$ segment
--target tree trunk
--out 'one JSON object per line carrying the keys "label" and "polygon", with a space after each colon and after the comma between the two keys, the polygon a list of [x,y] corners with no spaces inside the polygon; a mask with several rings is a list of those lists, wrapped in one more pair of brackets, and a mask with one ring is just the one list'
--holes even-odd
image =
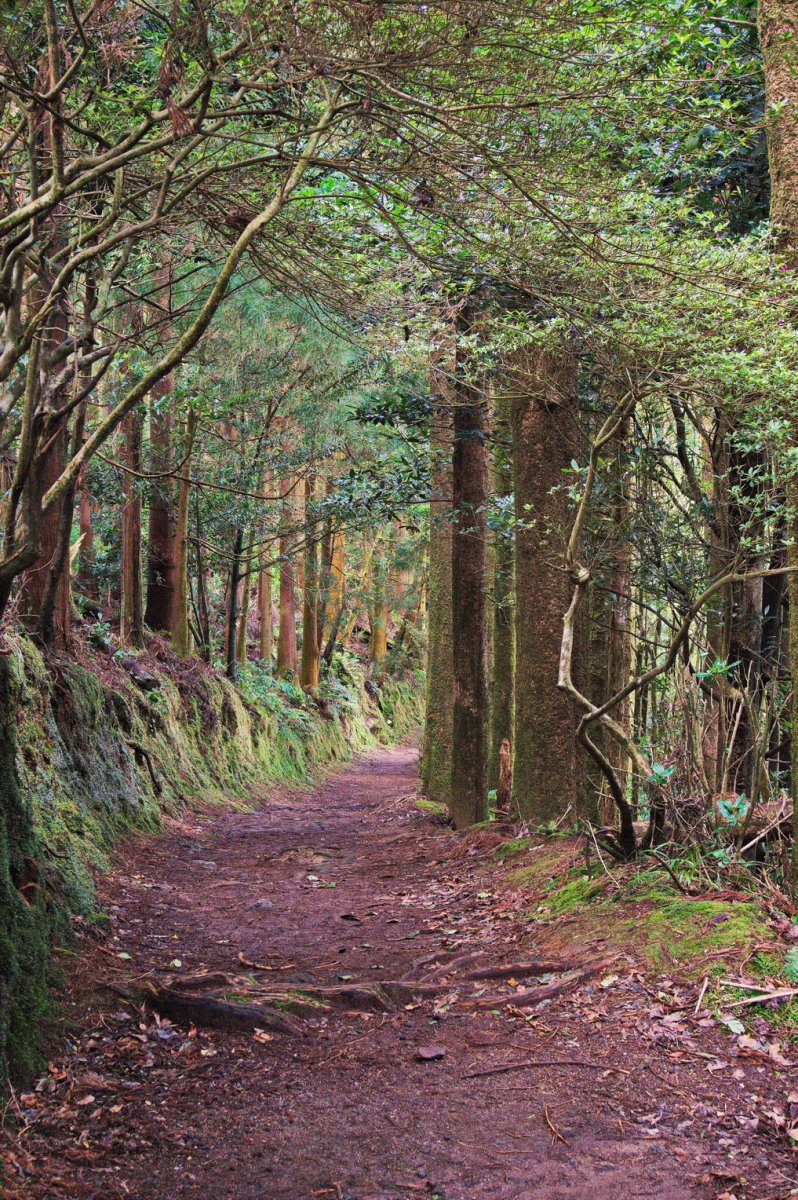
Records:
{"label": "tree trunk", "polygon": [[252,576],[254,569],[254,560],[251,552],[246,559],[244,576],[241,585],[241,596],[237,640],[237,659],[240,664],[245,664],[247,660],[249,612]]}
{"label": "tree trunk", "polygon": [[[629,427],[626,423],[619,432],[611,481],[611,514],[606,537],[607,567],[603,580],[606,591],[606,606],[608,621],[605,689],[602,700],[616,694],[630,681],[632,669],[633,640],[631,622],[631,542],[628,536],[629,499],[625,482],[625,450]],[[600,745],[622,788],[626,791],[632,766],[628,753],[616,739],[601,737]],[[614,824],[617,818],[616,805],[603,775],[600,799],[600,819],[606,825]],[[630,734],[632,726],[632,697],[628,696],[615,707],[612,716]]]}
{"label": "tree trunk", "polygon": [[431,458],[428,580],[428,644],[426,690],[426,711],[421,770],[421,786],[425,794],[436,802],[450,804],[451,798],[453,695],[452,552],[452,470],[453,438],[452,433],[455,360],[453,344],[449,341],[434,349],[430,363],[430,389],[433,408],[430,423],[430,446]]}
{"label": "tree trunk", "polygon": [[375,539],[367,537],[364,544],[360,567],[355,586],[352,590],[349,614],[340,631],[340,641],[343,647],[347,647],[362,610],[367,595],[371,566],[375,549]]}
{"label": "tree trunk", "polygon": [[384,545],[379,544],[372,561],[372,591],[369,609],[371,632],[370,642],[372,673],[377,679],[381,676],[388,653],[388,631],[390,610],[389,605],[389,580],[388,555]]}
{"label": "tree trunk", "polygon": [[[490,746],[488,770],[488,788],[498,792],[502,765],[501,758],[502,745],[506,741],[511,749],[514,743],[513,723],[515,646],[514,611],[514,545],[512,532],[500,529],[495,536],[493,562],[493,626],[492,649]],[[504,394],[496,394],[493,431],[494,445],[493,457],[494,489],[498,498],[508,500],[512,498],[513,490],[508,401]],[[501,804],[506,805],[511,797],[503,795]]]}
{"label": "tree trunk", "polygon": [[174,587],[171,603],[171,630],[174,650],[179,656],[186,657],[191,653],[191,638],[188,613],[189,603],[188,569],[189,557],[189,541],[188,534],[191,462],[194,439],[199,418],[193,410],[187,416],[186,429],[187,448],[185,460],[181,471],[178,495],[178,503],[174,533]]}
{"label": "tree trunk", "polygon": [[[488,818],[487,773],[489,706],[487,672],[487,531],[486,512],[489,457],[486,398],[474,376],[476,369],[468,354],[458,346],[453,434],[452,620],[453,626],[453,677],[452,766],[450,812],[455,828],[463,828]],[[460,332],[470,332],[470,314],[462,313],[460,320]]]}
{"label": "tree trunk", "polygon": [[[173,479],[164,473],[169,472],[173,465],[172,440],[172,416],[167,405],[174,386],[173,376],[167,376],[156,384],[151,393],[150,412],[150,470],[163,476],[151,481],[149,492],[147,583],[145,622],[151,629],[161,632],[171,632],[175,623],[175,601],[177,558],[177,537]],[[182,474],[188,470],[188,464],[184,464]]]}
{"label": "tree trunk", "polygon": [[[26,623],[49,643],[60,649],[66,649],[70,641],[70,582],[67,567],[68,554],[63,553],[64,527],[67,520],[71,523],[74,494],[63,498],[43,515],[40,511],[42,498],[51,485],[59,478],[66,464],[69,437],[66,419],[51,416],[64,397],[53,394],[47,380],[41,381],[41,370],[36,370],[31,401],[34,411],[32,438],[33,446],[28,477],[24,490],[25,523],[36,550],[20,581],[19,611],[30,620]],[[63,301],[55,307],[53,319],[42,338],[41,353],[45,354],[67,336],[69,325]],[[10,541],[6,530],[6,545]]]}
{"label": "tree trunk", "polygon": [[[759,39],[763,57],[771,190],[771,221],[779,253],[792,271],[798,270],[798,75],[795,65],[798,48],[798,12],[791,0],[760,0],[758,8]],[[798,572],[798,482],[794,470],[787,479],[787,565],[795,569],[788,579],[789,617],[789,656],[792,685],[792,728],[798,728]],[[792,795],[798,797],[798,752],[792,751]],[[793,837],[793,877],[798,876],[798,836]],[[794,420],[792,442],[798,445],[798,421]]]}
{"label": "tree trunk", "polygon": [[[35,616],[39,634],[44,643],[60,649],[68,648],[71,638],[70,605],[69,546],[74,498],[74,487],[44,519],[41,528],[38,560],[23,579],[24,598],[20,608]],[[41,496],[60,475],[66,462],[68,437],[66,423],[62,421],[58,430],[51,438],[50,444],[38,468],[43,472]]]}
{"label": "tree trunk", "polygon": [[79,524],[80,544],[78,562],[78,586],[83,595],[92,600],[97,600],[97,585],[95,573],[96,563],[94,548],[94,536],[91,494],[85,469],[81,474],[79,482]]}
{"label": "tree trunk", "polygon": [[[50,570],[43,602],[40,625],[42,639],[45,644],[57,642],[66,647],[69,642],[69,634],[64,636],[63,630],[69,630],[71,614],[71,593],[70,582],[71,568],[70,553],[75,497],[80,481],[77,477],[65,490],[62,500],[57,538],[57,546]],[[71,441],[70,455],[77,453],[83,442],[86,414],[86,403],[84,399],[77,409]],[[85,374],[79,386],[86,384]]]}
{"label": "tree trunk", "polygon": [[[138,475],[126,472],[124,477],[121,542],[121,580],[120,639],[123,645],[140,648],[143,644],[143,620],[141,562],[141,527],[142,505]],[[142,412],[135,410],[124,419],[122,426],[123,442],[121,456],[122,462],[133,472],[141,472]]]}
{"label": "tree trunk", "polygon": [[271,567],[267,565],[268,557],[268,552],[264,550],[258,578],[258,607],[260,627],[259,632],[259,660],[270,666],[272,658],[273,628],[272,623],[272,580]]}
{"label": "tree trunk", "polygon": [[296,630],[294,567],[293,558],[295,539],[294,525],[296,517],[295,484],[289,481],[289,487],[283,503],[279,544],[280,562],[279,601],[279,622],[276,670],[278,675],[298,675],[298,664]]}
{"label": "tree trunk", "polygon": [[229,582],[226,639],[226,672],[228,679],[235,683],[238,673],[237,669],[238,665],[236,652],[237,630],[237,623],[239,608],[239,588],[241,577],[241,556],[243,544],[243,530],[239,527],[235,533]]}
{"label": "tree trunk", "polygon": [[324,623],[322,643],[326,644],[334,634],[340,623],[344,602],[345,560],[345,550],[344,535],[342,531],[336,529],[331,536],[330,561],[325,590]]}
{"label": "tree trunk", "polygon": [[320,547],[316,537],[315,518],[313,512],[313,505],[316,493],[316,479],[312,473],[306,477],[304,493],[305,503],[304,535],[305,541],[304,560],[302,638],[300,682],[304,690],[314,695],[318,691],[320,664],[319,626],[320,578]]}
{"label": "tree trunk", "polygon": [[577,373],[575,360],[530,350],[514,358],[511,374],[511,413],[515,480],[516,546],[516,631],[514,801],[522,817],[542,823],[559,817],[579,800],[579,772],[575,709],[567,696],[557,687],[564,614],[570,601],[570,585],[563,559],[563,539],[568,526],[568,507],[563,476],[573,457],[569,425],[577,402]]}

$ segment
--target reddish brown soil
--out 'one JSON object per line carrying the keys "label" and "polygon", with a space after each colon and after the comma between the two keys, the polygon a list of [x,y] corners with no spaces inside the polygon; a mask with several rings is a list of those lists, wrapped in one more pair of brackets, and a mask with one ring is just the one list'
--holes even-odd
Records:
{"label": "reddish brown soil", "polygon": [[[778,1125],[795,1072],[739,1055],[733,1038],[692,1018],[695,996],[671,981],[651,982],[624,959],[570,995],[527,1010],[510,1007],[495,1013],[432,999],[385,1015],[343,1011],[305,1022],[303,1037],[183,1029],[143,1013],[99,987],[111,981],[128,988],[147,974],[216,969],[241,972],[238,955],[273,966],[273,977],[326,983],[399,978],[440,947],[483,950],[489,963],[508,962],[534,953],[535,931],[508,894],[496,901],[496,863],[413,807],[417,757],[412,747],[372,753],[308,794],[277,792],[256,812],[186,820],[163,836],[128,842],[113,875],[101,884],[113,931],[103,943],[85,938],[85,956],[69,976],[75,1024],[69,1041],[35,1091],[16,1099],[27,1127],[8,1140],[9,1197],[160,1200],[382,1200],[414,1196],[453,1200],[680,1200],[711,1197],[762,1200],[798,1195],[792,1152]],[[469,1074],[527,1058],[552,1064],[472,1079]],[[441,1059],[417,1061],[419,1047],[443,1047]]]}

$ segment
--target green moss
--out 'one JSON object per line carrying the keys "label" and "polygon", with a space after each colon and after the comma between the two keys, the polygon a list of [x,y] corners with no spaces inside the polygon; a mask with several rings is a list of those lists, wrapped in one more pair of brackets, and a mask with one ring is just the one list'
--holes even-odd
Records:
{"label": "green moss", "polygon": [[424,691],[424,673],[416,672],[404,679],[386,678],[380,686],[376,707],[371,725],[371,733],[381,743],[389,745],[396,744],[412,734],[420,727],[423,717]]}
{"label": "green moss", "polygon": [[520,837],[503,843],[496,848],[495,853],[496,857],[501,861],[505,861],[522,853],[530,847],[532,839],[529,837]]}
{"label": "green moss", "polygon": [[[583,865],[573,865],[578,857],[574,840],[556,843],[551,839],[535,844],[520,839],[497,848],[495,853],[501,862],[514,862],[503,876],[513,887],[529,889],[538,896],[528,913],[529,919],[555,929],[559,920],[567,914],[569,939],[587,944],[600,936],[604,947],[631,951],[656,970],[670,970],[677,964],[686,974],[725,974],[740,956],[746,956],[756,944],[769,938],[764,910],[753,900],[695,899],[675,891],[661,870],[620,866],[590,876]],[[778,976],[787,969],[784,963],[767,962],[763,973]]]}
{"label": "green moss", "polygon": [[15,767],[16,747],[15,741],[16,713],[13,661],[4,655],[0,657],[0,1071],[13,1079],[23,1078],[39,1065],[39,1026],[48,1006],[48,946],[53,920],[53,911],[36,879],[38,849],[32,810],[19,786]]}
{"label": "green moss", "polygon": [[660,893],[643,919],[641,932],[645,935],[644,954],[654,966],[665,966],[669,961],[700,966],[706,954],[727,950],[730,958],[749,948],[767,935],[766,921],[761,909],[756,903],[696,900]]}
{"label": "green moss", "polygon": [[449,814],[446,804],[420,796],[415,802],[415,806],[422,811],[431,813],[439,817],[445,817]]}
{"label": "green moss", "polygon": [[547,898],[546,903],[552,913],[557,915],[568,912],[588,902],[602,893],[606,882],[601,879],[595,880],[582,876],[555,888]]}

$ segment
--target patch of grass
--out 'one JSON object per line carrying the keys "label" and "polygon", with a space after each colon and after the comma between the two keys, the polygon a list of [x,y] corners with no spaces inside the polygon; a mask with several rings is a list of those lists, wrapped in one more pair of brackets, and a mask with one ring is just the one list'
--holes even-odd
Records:
{"label": "patch of grass", "polygon": [[498,859],[503,862],[524,852],[531,846],[532,842],[531,836],[516,838],[501,844],[495,849],[495,854]]}
{"label": "patch of grass", "polygon": [[592,879],[585,875],[581,875],[559,886],[554,887],[546,900],[547,906],[553,914],[558,915],[575,910],[602,894],[605,888],[606,880],[601,878],[597,879]]}
{"label": "patch of grass", "polygon": [[[798,1041],[798,1004],[795,999],[786,999],[775,1004],[767,1003],[750,1003],[741,1008],[729,1008],[737,1000],[750,1000],[754,994],[749,990],[725,985],[716,988],[711,997],[710,1006],[717,1017],[732,1014],[745,1024],[754,1019],[762,1019],[772,1027],[776,1036],[794,1043]],[[763,990],[769,989],[772,983],[777,988],[795,986],[795,981],[790,978],[791,965],[789,961],[794,951],[788,950],[784,955],[779,952],[757,952],[746,965],[746,974],[755,979],[763,979]]]}
{"label": "patch of grass", "polygon": [[429,799],[425,797],[420,797],[415,801],[415,805],[420,811],[428,812],[436,816],[444,818],[448,817],[448,808],[444,803]]}

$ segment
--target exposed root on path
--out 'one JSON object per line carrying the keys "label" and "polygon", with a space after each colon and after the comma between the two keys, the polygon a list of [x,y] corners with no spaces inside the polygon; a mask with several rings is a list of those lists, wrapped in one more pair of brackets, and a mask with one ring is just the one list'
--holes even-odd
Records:
{"label": "exposed root on path", "polygon": [[[167,980],[148,980],[137,995],[113,988],[131,1002],[144,1004],[175,1021],[234,1031],[258,1028],[298,1036],[303,1030],[297,1018],[315,1018],[335,1008],[364,1012],[387,1012],[447,993],[454,1003],[481,1008],[521,1003],[530,1004],[568,993],[609,965],[607,960],[576,969],[575,964],[549,961],[529,961],[479,968],[455,976],[454,967],[476,957],[472,954],[451,959],[445,966],[446,976],[436,982],[428,978],[374,981],[366,983],[327,985],[286,983],[277,988],[253,983],[251,978],[216,972],[171,977]],[[560,979],[533,989],[518,989],[486,996],[479,985],[482,981],[531,977],[558,974]]]}

